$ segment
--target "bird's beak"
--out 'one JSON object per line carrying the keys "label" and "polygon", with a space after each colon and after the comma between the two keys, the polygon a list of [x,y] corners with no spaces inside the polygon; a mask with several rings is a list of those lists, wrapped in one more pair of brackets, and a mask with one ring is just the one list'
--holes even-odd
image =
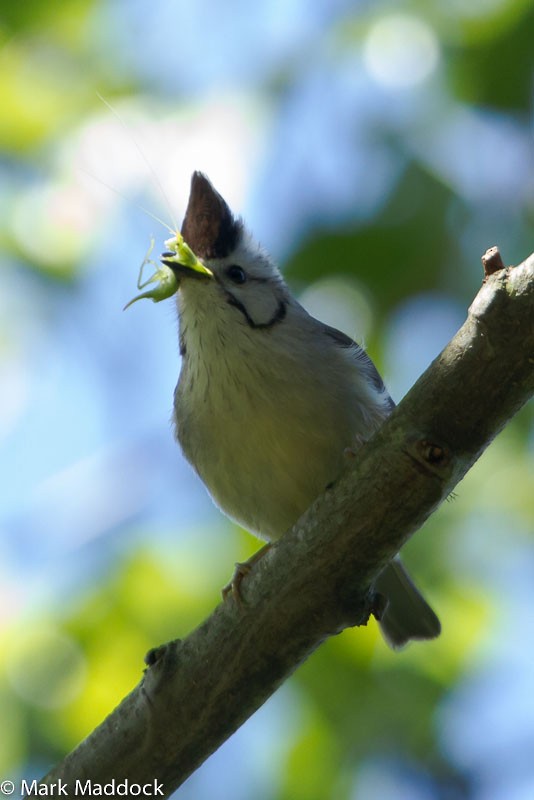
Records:
{"label": "bird's beak", "polygon": [[213,278],[213,272],[201,262],[185,242],[180,234],[164,242],[169,249],[163,253],[160,258],[161,262],[172,270],[177,278],[183,277],[202,278]]}

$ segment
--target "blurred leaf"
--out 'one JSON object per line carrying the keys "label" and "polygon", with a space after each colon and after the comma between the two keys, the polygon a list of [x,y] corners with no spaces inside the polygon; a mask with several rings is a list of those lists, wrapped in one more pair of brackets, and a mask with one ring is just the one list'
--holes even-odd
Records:
{"label": "blurred leaf", "polygon": [[[469,46],[452,47],[447,54],[446,64],[453,90],[460,99],[477,105],[508,110],[518,109],[526,113],[531,103],[532,81],[531,69],[526,66],[532,59],[532,32],[534,28],[534,8],[531,2],[508,3],[503,14],[492,19],[484,26],[484,21],[477,20],[465,37]],[[479,35],[483,29],[484,37]]]}
{"label": "blurred leaf", "polygon": [[0,717],[3,721],[4,732],[0,739],[0,773],[5,777],[14,775],[14,770],[23,764],[28,754],[29,746],[26,716],[23,709],[17,699],[6,685],[3,676],[0,676]]}
{"label": "blurred leaf", "polygon": [[336,785],[340,767],[338,747],[331,729],[322,721],[317,713],[312,713],[309,708],[308,717],[302,721],[302,732],[288,755],[281,792],[281,800],[308,800],[313,797],[331,797],[332,786]]}
{"label": "blurred leaf", "polygon": [[307,281],[314,281],[326,274],[335,262],[337,271],[355,276],[370,289],[383,312],[414,292],[421,292],[439,284],[441,275],[452,264],[457,262],[456,246],[447,229],[447,212],[453,193],[415,163],[408,168],[387,206],[371,225],[357,229],[332,232],[320,231],[305,241],[288,262],[286,271],[290,277],[295,276]]}
{"label": "blurred leaf", "polygon": [[0,30],[7,41],[11,38],[20,38],[38,33],[46,36],[49,41],[64,45],[73,44],[79,44],[81,38],[87,38],[87,29],[88,17],[97,4],[94,0],[71,0],[68,4],[47,2],[49,0],[29,0],[23,3],[3,3],[0,18]]}

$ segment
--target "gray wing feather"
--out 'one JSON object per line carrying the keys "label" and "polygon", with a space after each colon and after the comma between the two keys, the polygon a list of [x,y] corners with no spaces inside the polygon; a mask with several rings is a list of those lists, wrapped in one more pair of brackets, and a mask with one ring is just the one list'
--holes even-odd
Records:
{"label": "gray wing feather", "polygon": [[370,382],[378,392],[387,396],[389,403],[389,412],[391,412],[396,405],[389,395],[382,378],[373,362],[364,349],[350,337],[337,329],[322,323],[323,331],[327,336],[335,341],[338,346],[345,348],[352,348],[354,351],[354,357],[357,362],[359,367],[365,372]]}

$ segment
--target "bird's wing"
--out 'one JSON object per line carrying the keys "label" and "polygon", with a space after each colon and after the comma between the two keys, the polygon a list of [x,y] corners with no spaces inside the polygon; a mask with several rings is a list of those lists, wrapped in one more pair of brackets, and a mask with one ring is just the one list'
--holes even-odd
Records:
{"label": "bird's wing", "polygon": [[358,367],[362,369],[377,392],[387,396],[389,405],[389,413],[395,408],[395,403],[389,395],[383,380],[375,365],[364,349],[350,337],[344,333],[331,326],[321,323],[323,333],[331,339],[340,347],[349,349],[353,349],[354,357]]}

